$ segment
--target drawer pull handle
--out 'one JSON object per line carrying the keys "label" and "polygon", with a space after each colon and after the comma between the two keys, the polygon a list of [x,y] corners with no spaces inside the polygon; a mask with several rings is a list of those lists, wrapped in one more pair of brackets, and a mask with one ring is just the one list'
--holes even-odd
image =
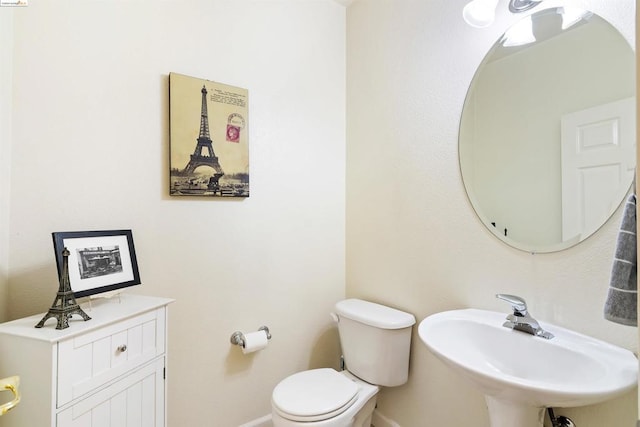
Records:
{"label": "drawer pull handle", "polygon": [[127,346],[124,344],[119,346],[118,345],[117,351],[121,353],[125,352],[127,350]]}

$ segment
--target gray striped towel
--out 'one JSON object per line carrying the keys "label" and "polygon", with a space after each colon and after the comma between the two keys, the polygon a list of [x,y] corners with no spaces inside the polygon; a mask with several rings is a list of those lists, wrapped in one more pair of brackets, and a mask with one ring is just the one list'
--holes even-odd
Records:
{"label": "gray striped towel", "polygon": [[631,194],[628,198],[624,208],[622,220],[617,240],[615,256],[612,268],[608,296],[605,303],[604,314],[605,319],[625,325],[637,326],[637,259],[636,226],[636,194]]}

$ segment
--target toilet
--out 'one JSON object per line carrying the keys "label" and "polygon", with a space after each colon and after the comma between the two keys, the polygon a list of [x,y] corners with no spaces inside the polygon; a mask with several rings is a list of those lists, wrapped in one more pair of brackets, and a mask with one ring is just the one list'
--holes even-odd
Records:
{"label": "toilet", "polygon": [[296,373],[282,380],[274,389],[272,395],[272,421],[274,427],[370,427],[379,387],[390,387],[402,385],[407,382],[412,327],[415,323],[414,315],[382,305],[358,299],[346,299],[338,302],[335,306],[334,318],[337,322],[346,370],[339,372],[330,368],[313,369]]}

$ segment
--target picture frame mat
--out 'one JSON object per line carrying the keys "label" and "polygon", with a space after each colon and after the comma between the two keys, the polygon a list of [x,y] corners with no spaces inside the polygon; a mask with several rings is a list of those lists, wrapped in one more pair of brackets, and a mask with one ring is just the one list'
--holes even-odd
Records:
{"label": "picture frame mat", "polygon": [[[128,240],[126,235],[118,235],[114,236],[108,236],[77,238],[62,238],[63,244],[70,252],[69,259],[69,277],[74,292],[79,292],[94,288],[99,288],[116,283],[128,282],[134,280],[134,275],[129,248]],[[78,249],[82,249],[96,247],[103,247],[105,246],[118,246],[120,251],[123,270],[121,273],[115,273],[105,276],[92,277],[83,279],[80,275],[80,270],[78,267]]]}

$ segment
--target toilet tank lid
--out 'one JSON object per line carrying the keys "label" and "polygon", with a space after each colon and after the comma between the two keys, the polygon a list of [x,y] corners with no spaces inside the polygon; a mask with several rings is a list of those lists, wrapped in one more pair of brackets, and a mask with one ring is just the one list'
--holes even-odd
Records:
{"label": "toilet tank lid", "polygon": [[338,315],[375,327],[383,329],[399,329],[409,327],[415,324],[415,318],[412,314],[379,304],[358,299],[346,299],[336,303],[335,308]]}

